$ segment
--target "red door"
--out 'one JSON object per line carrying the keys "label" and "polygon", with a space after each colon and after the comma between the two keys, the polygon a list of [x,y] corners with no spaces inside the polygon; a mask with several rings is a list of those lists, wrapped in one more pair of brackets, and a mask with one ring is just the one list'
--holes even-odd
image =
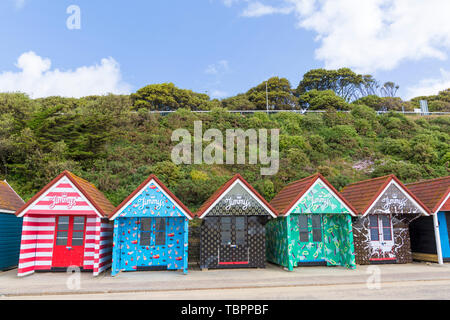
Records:
{"label": "red door", "polygon": [[65,267],[74,266],[83,267],[85,231],[86,225],[84,216],[58,216],[57,219],[55,234],[52,267]]}

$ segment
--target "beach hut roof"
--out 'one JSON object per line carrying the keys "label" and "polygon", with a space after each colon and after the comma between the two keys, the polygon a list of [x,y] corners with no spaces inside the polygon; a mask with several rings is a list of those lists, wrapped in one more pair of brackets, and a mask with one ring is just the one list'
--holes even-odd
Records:
{"label": "beach hut roof", "polygon": [[207,214],[211,208],[215,206],[227,192],[230,189],[237,183],[240,183],[255,199],[259,204],[267,210],[272,217],[277,217],[278,215],[277,211],[247,182],[240,174],[235,174],[232,179],[223,184],[219,189],[208,198],[198,210],[196,214],[197,217],[201,218]]}
{"label": "beach hut roof", "polygon": [[360,215],[366,215],[379,198],[390,185],[393,184],[397,186],[409,199],[418,206],[425,215],[429,215],[430,211],[427,206],[418,199],[395,175],[391,174],[386,176],[370,179],[358,182],[345,186],[341,192],[344,198],[350,202]]}
{"label": "beach hut roof", "polygon": [[444,177],[428,180],[412,183],[406,185],[409,190],[416,196],[429,208],[430,208],[432,213],[435,213],[445,208],[445,211],[450,211],[450,176]]}
{"label": "beach hut roof", "polygon": [[144,181],[115,209],[109,216],[110,220],[114,220],[121,211],[122,209],[126,207],[133,201],[135,197],[139,195],[143,189],[145,189],[148,185],[152,183],[156,184],[159,189],[164,193],[166,197],[179,206],[180,211],[189,219],[196,217],[163,183],[153,174],[152,174]]}
{"label": "beach hut roof", "polygon": [[94,185],[87,181],[77,176],[69,171],[65,170],[48,184],[34,196],[16,212],[16,216],[21,216],[25,213],[26,209],[30,206],[43,195],[48,190],[60,180],[64,177],[67,177],[84,196],[95,208],[99,213],[102,217],[106,217],[110,215],[114,210],[114,206],[110,202]]}
{"label": "beach hut roof", "polygon": [[345,206],[349,211],[351,215],[356,215],[356,211],[353,207],[319,172],[317,174],[295,181],[289,184],[280,191],[274,198],[271,202],[271,205],[278,211],[280,215],[288,215],[292,210],[295,206],[302,198],[315,184],[318,181],[322,182],[326,187],[330,193],[334,195],[337,199],[341,200]]}
{"label": "beach hut roof", "polygon": [[0,212],[10,213],[14,213],[17,210],[22,206],[23,206],[24,202],[21,197],[17,194],[7,182],[6,180],[4,181],[0,181]]}

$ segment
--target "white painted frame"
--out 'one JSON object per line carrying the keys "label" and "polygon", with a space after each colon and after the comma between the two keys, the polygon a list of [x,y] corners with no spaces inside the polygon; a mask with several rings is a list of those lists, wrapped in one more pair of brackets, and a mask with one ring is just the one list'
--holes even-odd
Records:
{"label": "white painted frame", "polygon": [[379,200],[389,187],[392,185],[396,186],[397,188],[403,192],[403,193],[407,198],[409,200],[418,207],[422,214],[426,216],[430,216],[417,201],[412,198],[404,188],[400,185],[393,179],[392,179],[380,193],[377,197],[372,203],[362,216],[363,217],[367,216],[367,215],[373,207]]}
{"label": "white painted frame", "polygon": [[4,209],[0,209],[0,213],[13,214],[17,211],[13,211]]}
{"label": "white painted frame", "polygon": [[152,184],[152,183],[156,185],[159,189],[176,207],[190,220],[192,220],[192,217],[171,197],[164,190],[161,186],[162,185],[158,184],[153,178],[143,187],[142,187],[140,191],[136,193],[136,195],[131,198],[126,204],[122,206],[122,208],[113,215],[109,220],[112,221],[116,219],[118,215],[122,213],[137,197],[141,195],[143,190],[144,190]]}
{"label": "white painted frame", "polygon": [[98,217],[103,218],[105,218],[104,217],[87,198],[86,198],[81,190],[75,186],[72,182],[67,176],[63,176],[58,180],[43,194],[32,203],[31,204],[27,206],[26,210],[23,210],[21,214],[17,217],[22,217],[34,206],[43,198],[47,196],[47,195],[52,189],[55,186],[62,182],[66,183],[66,182],[70,184],[74,189],[78,191],[82,200],[88,203],[89,205],[97,215]]}
{"label": "white painted frame", "polygon": [[208,208],[199,218],[201,219],[204,218],[215,205],[222,200],[230,189],[231,189],[237,184],[238,184],[245,189],[244,190],[248,192],[264,209],[266,209],[273,218],[277,218],[276,214],[274,214],[272,210],[265,205],[254,193],[254,192],[249,189],[240,179],[238,179],[230,185],[221,195],[221,196],[216,199]]}
{"label": "white painted frame", "polygon": [[294,205],[290,207],[286,214],[283,216],[289,216],[294,208],[296,207],[319,182],[323,183],[322,184],[327,190],[329,192],[339,201],[340,201],[353,217],[357,216],[355,212],[342,201],[340,196],[339,196],[330,188],[328,186],[321,178],[318,178],[311,186],[300,198]]}
{"label": "white painted frame", "polygon": [[438,214],[443,206],[448,200],[450,196],[450,192],[448,191],[447,190],[447,195],[444,200],[438,208],[434,213],[433,217],[434,229],[436,245],[437,250],[438,262],[441,266],[442,265],[444,264],[443,259],[442,249],[440,235],[440,227],[438,218]]}

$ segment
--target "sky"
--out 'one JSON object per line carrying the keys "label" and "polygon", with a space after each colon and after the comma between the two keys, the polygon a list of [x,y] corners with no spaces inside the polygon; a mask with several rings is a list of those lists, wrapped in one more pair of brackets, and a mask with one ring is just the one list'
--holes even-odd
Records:
{"label": "sky", "polygon": [[1,0],[0,8],[0,92],[25,92],[34,98],[56,95],[72,97],[109,93],[124,94],[131,93],[148,84],[172,82],[179,87],[207,94],[214,98],[224,98],[244,92],[273,76],[286,77],[295,88],[306,72],[315,68],[334,69],[348,67],[359,73],[374,75],[380,82],[393,81],[400,85],[399,96],[406,100],[416,96],[436,94],[441,90],[450,88],[450,18],[450,0],[169,0],[107,0]]}

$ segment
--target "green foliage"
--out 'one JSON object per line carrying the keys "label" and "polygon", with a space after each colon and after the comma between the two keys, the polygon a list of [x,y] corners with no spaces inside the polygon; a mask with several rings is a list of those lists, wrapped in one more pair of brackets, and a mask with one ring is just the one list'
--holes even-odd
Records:
{"label": "green foliage", "polygon": [[342,68],[337,70],[315,69],[308,72],[304,75],[296,90],[296,95],[301,96],[312,90],[323,91],[331,90],[347,102],[355,99],[359,95],[365,92],[374,90],[377,82],[370,76],[366,76],[360,75],[347,68]]}
{"label": "green foliage", "polygon": [[224,98],[221,102],[223,107],[229,110],[257,110],[257,108],[254,103],[250,101],[247,95],[243,94],[237,94],[239,95],[225,99]]}
{"label": "green foliage", "polygon": [[192,110],[208,110],[215,106],[219,106],[218,101],[211,101],[208,95],[204,94],[196,93],[190,90],[182,89],[177,88],[173,83],[165,83],[161,84],[157,84],[149,85],[140,89],[135,93],[131,95],[131,99],[134,109],[137,110],[143,108],[154,111],[165,111],[176,110],[180,108],[186,108]]}
{"label": "green foliage", "polygon": [[300,96],[299,100],[300,104],[304,109],[315,110],[324,110],[332,108],[339,110],[348,110],[349,106],[347,102],[342,98],[338,96],[331,90],[327,90],[321,91],[314,89],[313,90],[306,92]]}
{"label": "green foliage", "polygon": [[359,147],[360,143],[360,138],[354,127],[347,125],[338,125],[331,128],[323,129],[323,134],[326,142],[334,152],[333,153],[334,156],[345,155],[352,155],[356,152]]}
{"label": "green foliage", "polygon": [[250,102],[254,105],[256,110],[267,110],[267,101],[269,105],[269,109],[282,110],[293,110],[298,109],[298,105],[295,96],[293,95],[290,82],[285,78],[274,77],[267,80],[267,100],[266,98],[266,82],[264,82],[255,87],[250,89],[246,94],[246,96]]}
{"label": "green foliage", "polygon": [[450,88],[440,92],[436,95],[428,96],[417,97],[411,100],[411,104],[412,104],[414,108],[420,108],[420,100],[427,100],[428,102],[429,111],[432,112],[450,112]]}
{"label": "green foliage", "polygon": [[271,201],[272,199],[276,194],[274,185],[271,180],[268,179],[264,179],[259,181],[254,184],[255,189],[268,201]]}
{"label": "green foliage", "polygon": [[399,158],[403,158],[408,157],[411,155],[411,146],[408,140],[406,139],[398,139],[386,138],[381,142],[381,146],[380,148],[383,153],[387,155],[398,156]]}
{"label": "green foliage", "polygon": [[[154,172],[190,209],[195,210],[219,187],[236,173],[241,173],[268,201],[289,182],[322,172],[338,190],[350,182],[393,173],[406,182],[448,175],[450,166],[450,116],[416,118],[395,113],[378,115],[375,111],[385,105],[385,98],[367,97],[349,105],[340,94],[330,87],[346,85],[344,74],[342,79],[332,85],[323,79],[316,84],[311,80],[309,89],[301,94],[310,108],[328,111],[324,113],[280,113],[268,115],[265,111],[265,82],[243,94],[220,101],[210,100],[208,96],[177,88],[172,84],[150,85],[130,96],[118,95],[94,96],[77,99],[57,97],[33,100],[23,94],[0,94],[0,179],[8,179],[22,196],[27,200],[64,169],[70,170],[95,184],[116,206],[150,174]],[[280,129],[280,166],[277,174],[270,177],[260,176],[260,168],[264,165],[175,165],[171,160],[171,150],[176,143],[171,141],[172,131],[184,127],[192,134],[196,120],[202,121],[204,131],[211,128],[219,129],[224,134],[227,129]],[[299,97],[295,96],[287,79],[274,77],[268,80],[269,102],[278,109],[298,109]],[[228,109],[243,110],[262,110],[253,114],[229,113]],[[177,111],[166,115],[149,113],[149,110],[169,110]],[[362,88],[369,92],[364,83],[372,81],[369,76],[363,76]],[[195,113],[190,110],[209,109],[211,113]],[[352,110],[349,112],[336,112],[338,108]],[[440,93],[440,99],[447,99],[446,93]]]}
{"label": "green foliage", "polygon": [[377,177],[392,174],[396,175],[404,183],[417,181],[423,177],[427,175],[426,168],[419,165],[406,162],[405,161],[387,160],[386,162],[382,162],[378,163],[372,173],[372,177]]}

